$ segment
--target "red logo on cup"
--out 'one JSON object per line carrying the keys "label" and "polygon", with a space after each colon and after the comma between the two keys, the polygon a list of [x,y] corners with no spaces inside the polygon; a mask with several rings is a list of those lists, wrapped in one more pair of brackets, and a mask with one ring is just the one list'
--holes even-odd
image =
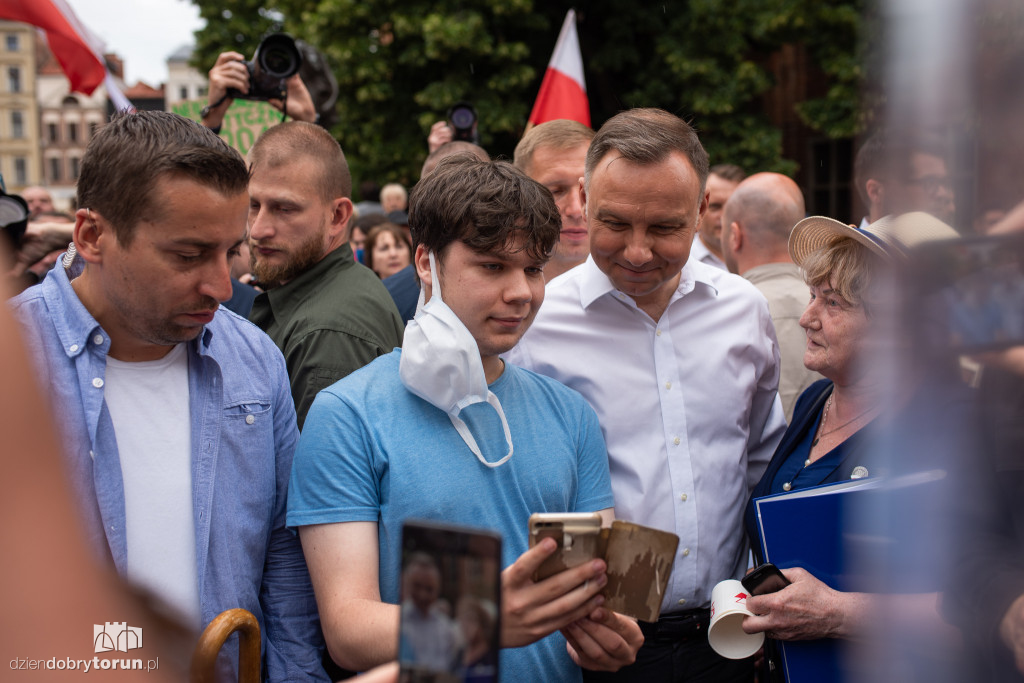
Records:
{"label": "red logo on cup", "polygon": [[748,596],[744,593],[741,592],[735,596],[736,598],[736,603],[741,603],[741,602],[746,600]]}

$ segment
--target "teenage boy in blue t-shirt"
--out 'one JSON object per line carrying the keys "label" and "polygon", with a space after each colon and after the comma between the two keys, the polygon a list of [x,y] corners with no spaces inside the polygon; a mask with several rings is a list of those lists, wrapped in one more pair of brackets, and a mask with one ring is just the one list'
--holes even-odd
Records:
{"label": "teenage boy in blue t-shirt", "polygon": [[395,658],[398,650],[400,526],[409,517],[491,528],[503,536],[501,640],[501,675],[504,680],[580,680],[579,667],[613,671],[632,661],[643,639],[636,622],[601,607],[606,567],[600,559],[535,583],[531,576],[556,545],[549,539],[528,550],[527,521],[530,513],[599,511],[608,524],[613,514],[606,451],[595,413],[580,395],[556,382],[504,362],[500,356],[514,346],[532,322],[544,296],[543,267],[559,237],[561,218],[549,192],[507,163],[453,155],[413,188],[408,215],[416,247],[414,262],[426,300],[407,329],[403,346],[320,392],[310,410],[296,455],[289,492],[288,526],[298,528],[313,582],[329,651],[340,665],[359,671]]}

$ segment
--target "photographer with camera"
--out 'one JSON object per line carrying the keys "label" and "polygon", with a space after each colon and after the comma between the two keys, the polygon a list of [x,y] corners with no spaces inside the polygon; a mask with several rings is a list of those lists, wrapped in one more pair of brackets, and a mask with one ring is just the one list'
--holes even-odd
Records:
{"label": "photographer with camera", "polygon": [[242,54],[232,51],[219,54],[214,66],[209,72],[209,105],[202,110],[202,124],[216,132],[220,130],[225,114],[236,97],[243,97],[247,99],[263,99],[287,116],[300,121],[317,122],[317,111],[310,94],[297,71],[285,79],[287,90],[285,98],[265,97],[250,92],[251,79],[250,70]]}

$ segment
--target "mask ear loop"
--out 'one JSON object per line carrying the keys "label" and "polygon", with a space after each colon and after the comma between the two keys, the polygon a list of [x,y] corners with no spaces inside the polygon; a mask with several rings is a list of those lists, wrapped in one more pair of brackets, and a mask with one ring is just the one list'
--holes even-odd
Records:
{"label": "mask ear loop", "polygon": [[450,420],[466,444],[481,463],[490,468],[496,468],[509,460],[513,453],[513,446],[509,426],[505,415],[497,396],[492,392],[488,391],[487,401],[498,413],[501,420],[506,441],[509,445],[509,449],[506,455],[498,461],[492,463],[485,460],[477,443],[464,421],[457,416],[449,414]]}
{"label": "mask ear loop", "polygon": [[[437,274],[435,255],[433,251],[429,251],[428,254],[432,283],[432,292],[431,299],[434,298],[436,287],[436,295],[438,300],[441,300],[439,280]],[[425,283],[421,283],[417,302],[416,313],[417,315],[425,304]]]}

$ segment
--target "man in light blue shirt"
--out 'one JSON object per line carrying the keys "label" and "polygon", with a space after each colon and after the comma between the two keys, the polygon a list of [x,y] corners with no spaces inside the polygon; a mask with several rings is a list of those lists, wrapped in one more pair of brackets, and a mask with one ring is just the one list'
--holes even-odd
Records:
{"label": "man in light blue shirt", "polygon": [[[119,115],[94,136],[82,161],[73,246],[43,282],[11,300],[62,426],[69,478],[78,494],[85,531],[98,556],[111,559],[119,573],[166,604],[188,626],[198,631],[224,610],[240,607],[253,612],[261,626],[264,677],[276,681],[327,680],[320,664],[320,635],[314,596],[297,539],[285,529],[286,490],[298,433],[283,358],[270,339],[253,325],[218,305],[231,295],[229,260],[245,236],[248,173],[240,156],[213,133],[184,118],[163,111]],[[229,640],[218,661],[219,676],[236,678],[237,643]]]}

